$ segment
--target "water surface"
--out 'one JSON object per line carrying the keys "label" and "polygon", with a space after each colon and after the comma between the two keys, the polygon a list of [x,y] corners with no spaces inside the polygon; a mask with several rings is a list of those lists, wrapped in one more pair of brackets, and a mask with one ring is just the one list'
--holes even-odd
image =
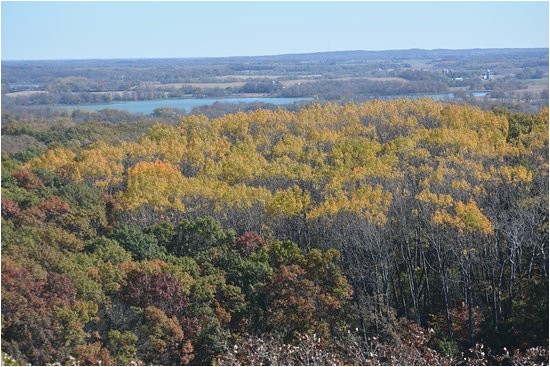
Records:
{"label": "water surface", "polygon": [[69,110],[93,110],[97,111],[105,109],[112,109],[128,111],[132,113],[151,114],[155,109],[167,107],[180,109],[188,113],[192,110],[193,107],[211,105],[217,102],[226,103],[254,103],[258,102],[269,103],[276,105],[285,105],[300,101],[312,100],[312,98],[286,98],[264,97],[244,97],[240,98],[214,98],[194,99],[196,98],[180,99],[150,100],[134,101],[128,101],[105,104],[95,104],[73,105],[55,106],[54,108]]}
{"label": "water surface", "polygon": [[[286,105],[301,101],[310,101],[314,99],[308,97],[302,98],[259,97],[241,97],[239,98],[194,98],[176,99],[154,100],[127,101],[104,104],[90,104],[54,106],[53,108],[69,110],[93,110],[97,111],[105,109],[111,109],[127,111],[132,113],[147,114],[153,113],[155,109],[165,107],[172,108],[176,108],[188,113],[195,107],[200,106],[211,105],[217,102],[224,103],[257,103],[255,102],[270,103],[276,105]],[[412,99],[423,98],[431,98],[437,100],[453,100],[456,96],[452,93],[438,93],[436,94],[422,94],[394,95],[374,96],[367,99],[381,99],[390,100],[402,98]],[[488,92],[474,92],[470,94],[475,97],[486,97]]]}

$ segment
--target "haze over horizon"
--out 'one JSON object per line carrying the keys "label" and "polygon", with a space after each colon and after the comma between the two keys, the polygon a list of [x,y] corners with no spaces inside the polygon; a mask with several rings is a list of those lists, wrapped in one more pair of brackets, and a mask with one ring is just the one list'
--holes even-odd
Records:
{"label": "haze over horizon", "polygon": [[332,54],[341,53],[364,52],[373,53],[417,51],[457,51],[480,50],[485,50],[489,51],[494,50],[512,50],[523,49],[527,50],[544,49],[550,50],[550,47],[509,47],[507,48],[464,48],[460,49],[444,48],[427,49],[419,48],[397,49],[371,50],[339,50],[323,51],[301,52],[253,55],[240,55],[218,56],[184,56],[180,57],[176,56],[156,57],[152,56],[148,57],[110,57],[84,58],[30,59],[2,59],[1,62],[23,62],[30,61],[34,62],[47,61],[79,61],[102,60],[136,60],[187,59],[191,60],[200,59],[214,59],[237,58],[263,58],[298,55]]}
{"label": "haze over horizon", "polygon": [[530,48],[548,48],[548,2],[386,2],[163,2],[2,2],[2,60],[108,59],[135,58],[195,58],[245,56],[263,56],[356,50],[375,51],[421,49]]}

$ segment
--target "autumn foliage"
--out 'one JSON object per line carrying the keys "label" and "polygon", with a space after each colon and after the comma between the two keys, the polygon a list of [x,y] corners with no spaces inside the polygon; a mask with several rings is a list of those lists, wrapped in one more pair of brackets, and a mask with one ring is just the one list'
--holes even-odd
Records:
{"label": "autumn foliage", "polygon": [[204,116],[187,116],[177,125],[156,124],[142,137],[113,144],[100,141],[78,147],[57,146],[26,158],[2,155],[2,351],[16,362],[35,364],[197,365],[202,364],[471,364],[548,363],[548,108],[532,116],[424,100],[397,100],[338,105],[313,105],[295,112],[263,110],[208,119]]}

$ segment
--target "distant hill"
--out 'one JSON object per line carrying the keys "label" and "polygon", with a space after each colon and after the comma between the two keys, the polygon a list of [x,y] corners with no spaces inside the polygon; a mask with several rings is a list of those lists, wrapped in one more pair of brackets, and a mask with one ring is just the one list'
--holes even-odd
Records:
{"label": "distant hill", "polygon": [[112,67],[117,66],[121,67],[155,65],[159,62],[171,64],[192,64],[196,63],[207,64],[252,62],[263,62],[308,61],[312,62],[333,61],[358,60],[368,61],[399,60],[442,59],[448,58],[459,59],[475,57],[482,58],[523,57],[548,57],[549,48],[490,48],[486,49],[436,49],[432,50],[420,49],[372,51],[358,50],[308,53],[274,55],[252,56],[216,57],[200,58],[124,59],[98,59],[76,60],[14,60],[2,61],[2,64],[11,65],[25,65],[70,64],[74,67],[90,66],[95,67]]}

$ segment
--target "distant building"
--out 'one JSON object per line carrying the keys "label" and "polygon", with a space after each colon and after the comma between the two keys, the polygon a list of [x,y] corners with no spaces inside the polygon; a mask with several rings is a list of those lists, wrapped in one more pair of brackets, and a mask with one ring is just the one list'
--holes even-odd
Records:
{"label": "distant building", "polygon": [[486,69],[488,70],[482,75],[481,79],[486,80],[492,80],[493,78],[492,74],[491,73],[490,69]]}

